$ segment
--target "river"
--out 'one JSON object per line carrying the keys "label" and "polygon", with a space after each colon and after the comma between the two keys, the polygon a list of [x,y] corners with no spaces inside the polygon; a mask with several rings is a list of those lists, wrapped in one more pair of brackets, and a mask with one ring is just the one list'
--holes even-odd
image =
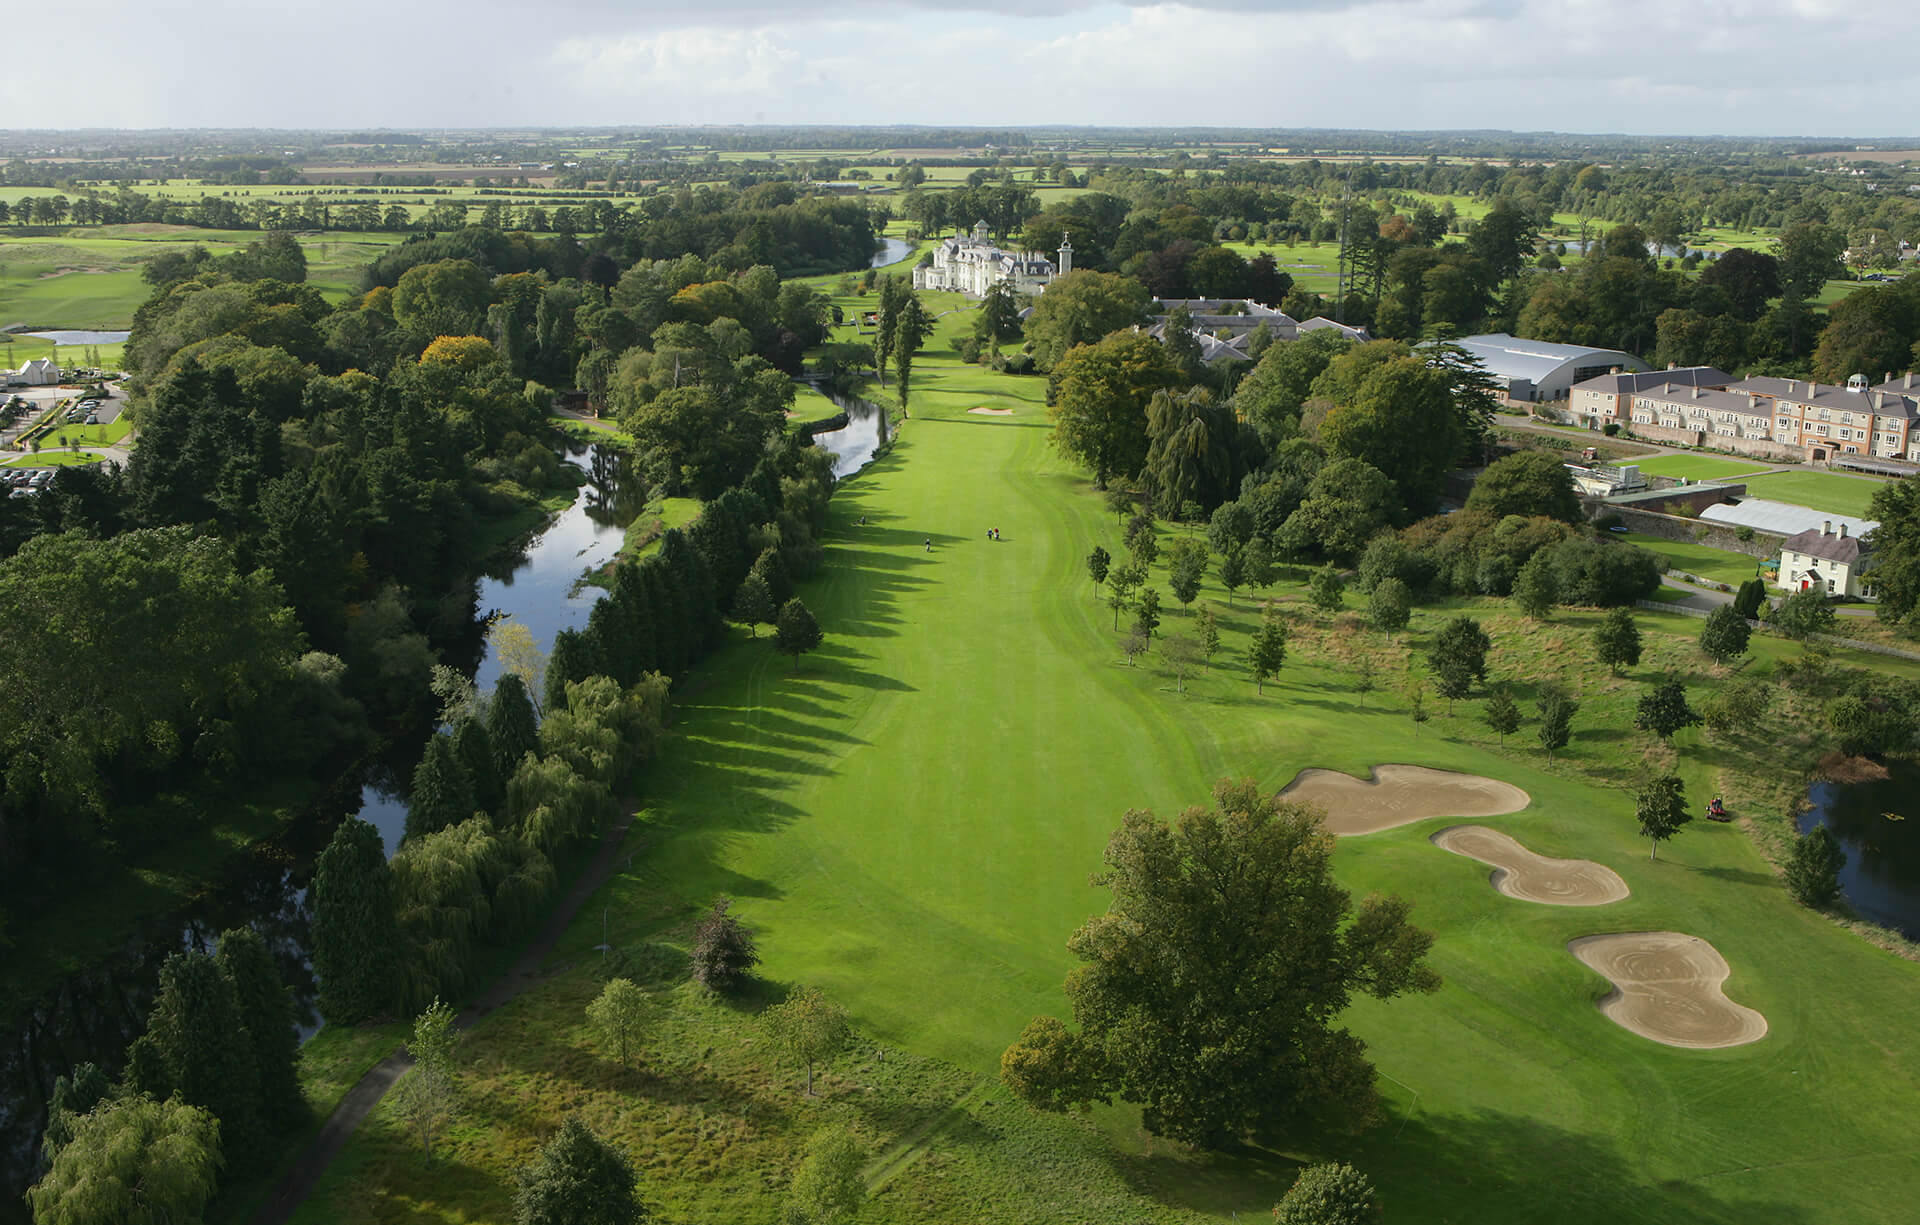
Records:
{"label": "river", "polygon": [[882,245],[881,250],[870,259],[870,267],[879,268],[896,263],[906,258],[913,249],[914,243],[899,238],[883,237],[879,240]]}
{"label": "river", "polygon": [[1848,854],[1839,878],[1848,903],[1865,919],[1898,930],[1911,939],[1920,940],[1920,764],[1897,760],[1891,763],[1887,780],[1850,784],[1816,782],[1809,790],[1809,807],[1797,822],[1802,833],[1823,824],[1830,828]]}
{"label": "river", "polygon": [[879,446],[886,440],[886,412],[878,404],[860,397],[845,395],[822,387],[822,393],[847,414],[847,425],[837,430],[817,432],[811,437],[814,443],[830,451],[834,456],[834,476],[838,479],[851,475],[870,462]]}

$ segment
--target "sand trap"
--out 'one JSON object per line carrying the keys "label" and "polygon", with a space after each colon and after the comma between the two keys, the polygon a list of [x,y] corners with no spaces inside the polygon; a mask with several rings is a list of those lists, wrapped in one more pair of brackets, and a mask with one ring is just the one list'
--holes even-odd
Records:
{"label": "sand trap", "polygon": [[1517,899],[1552,905],[1577,906],[1605,905],[1629,897],[1628,886],[1613,870],[1589,860],[1551,858],[1536,854],[1505,833],[1478,825],[1453,826],[1432,835],[1430,841],[1443,849],[1493,866],[1490,883],[1500,892]]}
{"label": "sand trap", "polygon": [[1007,416],[1014,415],[1014,410],[1007,408],[994,408],[983,406],[977,406],[965,410],[970,414],[976,415]]}
{"label": "sand trap", "polygon": [[1330,769],[1304,769],[1280,794],[1287,799],[1313,803],[1327,811],[1326,829],[1337,835],[1367,834],[1438,816],[1487,817],[1519,811],[1530,803],[1530,795],[1519,788],[1493,779],[1409,765],[1387,764],[1374,767],[1367,782]]}
{"label": "sand trap", "polygon": [[1671,1046],[1690,1048],[1721,1048],[1756,1042],[1768,1034],[1768,1023],[1762,1014],[1728,1000],[1721,988],[1731,969],[1714,947],[1700,938],[1674,932],[1640,932],[1582,937],[1568,943],[1569,952],[1613,983],[1616,989],[1598,1003],[1600,1010],[1611,1020],[1638,1035]]}

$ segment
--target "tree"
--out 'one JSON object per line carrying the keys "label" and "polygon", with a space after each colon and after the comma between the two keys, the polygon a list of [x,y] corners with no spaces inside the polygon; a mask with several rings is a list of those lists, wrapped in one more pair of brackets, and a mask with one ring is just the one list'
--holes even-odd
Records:
{"label": "tree", "polygon": [[1920,605],[1920,475],[1911,475],[1896,482],[1887,482],[1874,491],[1869,506],[1869,516],[1881,523],[1873,535],[1876,562],[1873,581],[1880,600],[1876,615],[1883,623],[1902,626],[1910,637],[1920,632],[1920,619],[1913,614]]}
{"label": "tree", "polygon": [[1560,598],[1559,583],[1546,553],[1543,549],[1531,557],[1520,569],[1514,579],[1512,591],[1512,600],[1529,619],[1540,620],[1545,618]]}
{"label": "tree", "polygon": [[899,309],[904,297],[911,295],[911,289],[903,284],[898,277],[881,277],[878,286],[878,298],[875,315],[876,324],[873,348],[876,375],[883,387],[890,355],[897,340],[897,324]]}
{"label": "tree", "polygon": [[1276,1225],[1371,1225],[1382,1216],[1371,1182],[1357,1169],[1341,1162],[1306,1166],[1272,1212]]}
{"label": "tree", "polygon": [[974,326],[974,335],[989,345],[990,352],[995,358],[999,355],[1001,343],[1019,340],[1023,333],[1019,302],[1010,282],[1002,280],[991,284],[983,298]]}
{"label": "tree", "polygon": [[1732,606],[1741,617],[1750,620],[1758,617],[1765,602],[1765,583],[1757,577],[1746,580],[1738,589]]}
{"label": "tree", "polygon": [[1676,731],[1702,723],[1702,717],[1688,704],[1684,684],[1670,672],[1662,681],[1640,699],[1637,705],[1634,726],[1639,729],[1650,731],[1663,740],[1669,740]]}
{"label": "tree", "polygon": [[1483,718],[1490,730],[1494,730],[1499,737],[1503,748],[1505,736],[1516,731],[1520,723],[1520,714],[1518,706],[1506,688],[1502,687],[1494,691],[1489,697],[1483,712]]}
{"label": "tree", "polygon": [[1131,559],[1109,572],[1109,603],[1115,612],[1114,627],[1117,631],[1119,614],[1130,605],[1131,593],[1146,581],[1146,567],[1136,559]]}
{"label": "tree", "polygon": [[1584,516],[1572,477],[1559,453],[1529,450],[1517,452],[1494,461],[1475,481],[1466,503],[1467,509],[1484,509],[1497,518],[1509,515],[1544,516],[1572,524],[1582,523]]}
{"label": "tree", "polygon": [[259,1082],[252,1041],[233,984],[213,956],[197,951],[170,954],[161,966],[158,991],[148,1019],[147,1030],[128,1054],[130,1086],[155,1098],[177,1096],[187,1104],[208,1109],[229,1131],[237,1147],[254,1148],[258,1143]]}
{"label": "tree", "polygon": [[75,1066],[71,1076],[58,1076],[47,1103],[47,1122],[42,1139],[41,1157],[44,1167],[50,1167],[63,1148],[72,1141],[78,1121],[106,1100],[118,1097],[114,1085],[98,1066],[87,1061]]}
{"label": "tree", "polygon": [[1649,778],[1637,792],[1636,811],[1641,834],[1651,840],[1650,858],[1657,859],[1657,846],[1672,836],[1693,817],[1687,806],[1682,780],[1676,776],[1667,775]]}
{"label": "tree", "polygon": [[1054,392],[1048,412],[1053,424],[1053,443],[1064,453],[1092,470],[1096,487],[1104,489],[1111,477],[1130,478],[1142,469],[1148,450],[1147,407],[1155,391],[1174,386],[1180,378],[1162,345],[1143,333],[1123,332],[1067,352],[1056,365],[1052,382]]}
{"label": "tree", "polygon": [[1313,607],[1324,613],[1337,613],[1344,605],[1345,584],[1337,567],[1330,563],[1314,570],[1309,581],[1309,598]]}
{"label": "tree", "polygon": [[460,823],[475,815],[477,802],[472,778],[456,752],[452,738],[442,733],[430,736],[412,778],[406,823],[406,838],[416,838]]}
{"label": "tree", "polygon": [[1190,539],[1183,539],[1175,542],[1168,550],[1169,588],[1184,609],[1190,612],[1190,606],[1199,593],[1208,558],[1204,545]]}
{"label": "tree", "polygon": [[775,618],[775,605],[771,590],[766,580],[762,575],[750,572],[742,581],[735,595],[732,611],[732,619],[749,627],[751,637],[757,637],[757,625],[771,621]]}
{"label": "tree", "polygon": [[316,862],[312,892],[313,965],[318,983],[318,1007],[323,1018],[336,1025],[353,1025],[390,1008],[394,1000],[396,953],[400,941],[394,906],[390,870],[379,832],[369,823],[351,816],[340,825]]}
{"label": "tree", "polygon": [[1405,506],[1393,481],[1366,461],[1357,459],[1336,459],[1311,475],[1305,496],[1285,519],[1275,543],[1296,553],[1308,553],[1331,561],[1351,562],[1382,529],[1397,520]]}
{"label": "tree", "polygon": [[1491,640],[1475,619],[1462,615],[1447,622],[1433,640],[1428,653],[1430,666],[1434,674],[1438,691],[1448,702],[1450,716],[1453,701],[1468,695],[1474,682],[1486,678],[1486,655],[1491,648]]}
{"label": "tree", "polygon": [[766,1010],[762,1019],[770,1037],[792,1057],[806,1065],[806,1094],[812,1096],[814,1063],[829,1060],[847,1045],[851,1032],[846,1012],[815,987],[801,987],[785,1001]]}
{"label": "tree", "polygon": [[220,1121],[208,1111],[173,1098],[161,1102],[141,1095],[108,1100],[73,1121],[73,1133],[42,1178],[26,1193],[36,1225],[165,1225],[199,1221],[216,1188],[221,1163]]}
{"label": "tree", "polygon": [[1536,707],[1540,720],[1538,737],[1549,758],[1558,750],[1566,746],[1570,741],[1571,721],[1579,708],[1579,703],[1558,684],[1549,682],[1541,686],[1536,696]]}
{"label": "tree", "polygon": [[514,1210],[515,1225],[637,1225],[651,1218],[637,1195],[634,1165],[624,1151],[596,1135],[578,1115],[568,1115],[557,1134],[543,1146],[535,1160],[518,1170]]}
{"label": "tree", "polygon": [[[1149,298],[1145,287],[1134,278],[1078,269],[1054,280],[1038,298],[1024,328],[1040,370],[1054,371],[1065,356],[1077,346],[1092,346],[1115,332],[1145,321]],[[1164,353],[1157,341],[1146,338],[1154,348]]]}
{"label": "tree", "polygon": [[436,997],[426,1010],[414,1019],[411,1039],[405,1046],[415,1063],[401,1087],[400,1105],[403,1116],[419,1134],[426,1159],[431,1162],[433,1141],[441,1132],[452,1115],[456,1088],[454,1058],[457,1036],[454,1027],[455,1015],[452,1009]]}
{"label": "tree", "polygon": [[1624,607],[1618,607],[1610,610],[1594,632],[1595,651],[1598,662],[1608,666],[1612,675],[1619,676],[1622,668],[1638,666],[1642,652],[1642,641],[1640,632],[1630,610]]}
{"label": "tree", "polygon": [[216,956],[221,971],[232,985],[256,1073],[261,1116],[268,1122],[281,1128],[301,1121],[308,1111],[298,1078],[299,1038],[292,998],[284,985],[265,941],[252,927],[241,927],[221,933]]}
{"label": "tree", "polygon": [[646,993],[629,979],[616,978],[607,982],[600,995],[587,1006],[587,1018],[603,1045],[613,1048],[620,1063],[628,1064],[632,1053],[637,1050],[639,1036],[644,1028],[649,1007]]}
{"label": "tree", "polygon": [[1145,1125],[1154,1133],[1209,1146],[1335,1108],[1364,1119],[1377,1111],[1374,1076],[1360,1041],[1334,1023],[1357,990],[1381,999],[1438,989],[1438,977],[1422,963],[1433,937],[1407,923],[1408,905],[1399,898],[1374,896],[1355,906],[1331,876],[1332,837],[1322,828],[1320,810],[1267,794],[1252,779],[1216,785],[1214,808],[1189,807],[1171,826],[1140,809],[1128,812],[1105,850],[1106,870],[1091,882],[1113,896],[1108,912],[1087,922],[1068,943],[1081,962],[1064,987],[1080,1029],[1074,1034],[1052,1018],[1036,1018],[1002,1058],[1003,1078],[1030,1106],[1052,1110],[1114,1098],[1142,1106]]}
{"label": "tree", "polygon": [[1136,604],[1136,613],[1133,625],[1133,630],[1150,640],[1154,636],[1161,619],[1159,592],[1151,587],[1141,591]]}
{"label": "tree", "polygon": [[1391,356],[1382,361],[1364,345],[1335,360],[1315,386],[1358,374],[1358,383],[1346,398],[1337,398],[1321,425],[1320,436],[1332,459],[1357,458],[1378,470],[1396,484],[1408,507],[1418,512],[1428,511],[1437,503],[1443,477],[1459,461],[1462,439],[1447,375],[1410,356]]}
{"label": "tree", "polygon": [[1210,661],[1219,648],[1220,640],[1215,615],[1211,606],[1202,609],[1195,632],[1197,643],[1206,666],[1210,667]]}
{"label": "tree", "polygon": [[818,647],[823,641],[823,632],[811,613],[798,597],[789,600],[781,607],[776,625],[775,644],[777,650],[793,656],[796,670],[801,655]]}
{"label": "tree", "polygon": [[1149,637],[1136,623],[1122,641],[1122,650],[1129,667],[1135,666],[1138,657],[1147,651],[1149,644]]}
{"label": "tree", "polygon": [[744,980],[760,960],[751,930],[728,913],[732,900],[720,895],[695,930],[691,953],[692,973],[695,981],[708,991],[725,993]]}
{"label": "tree", "polygon": [[913,356],[933,329],[934,321],[921,305],[916,295],[909,290],[898,311],[894,326],[894,341],[892,349],[899,401],[903,410],[907,409]]}
{"label": "tree", "polygon": [[834,1225],[853,1216],[864,1202],[867,1190],[863,1172],[867,1155],[852,1135],[843,1127],[828,1127],[811,1137],[807,1146],[807,1155],[795,1175],[789,1192],[788,1215],[782,1219],[795,1225]]}
{"label": "tree", "polygon": [[[487,639],[501,665],[503,679],[509,675],[515,677],[521,685],[523,695],[542,693],[547,660],[545,651],[540,650],[530,628],[518,621],[510,618],[495,625]],[[491,735],[494,730],[490,719],[488,730]],[[517,765],[517,756],[511,764]],[[504,773],[511,773],[510,766]]]}
{"label": "tree", "polygon": [[1411,614],[1411,598],[1407,586],[1397,578],[1390,578],[1378,583],[1369,597],[1368,618],[1374,628],[1390,635],[1396,634],[1408,625]]}
{"label": "tree", "polygon": [[1096,545],[1086,558],[1087,571],[1094,582],[1097,590],[1106,582],[1112,560],[1111,555],[1102,547]]}
{"label": "tree", "polygon": [[1255,536],[1244,545],[1243,558],[1247,586],[1255,590],[1262,590],[1271,585],[1275,578],[1275,570],[1271,545],[1265,537]]}
{"label": "tree", "polygon": [[1805,641],[1817,634],[1830,633],[1837,617],[1824,592],[1811,588],[1789,594],[1768,616],[1767,623],[1786,636],[1797,641]]}
{"label": "tree", "polygon": [[1732,662],[1746,651],[1751,636],[1751,626],[1729,605],[1721,605],[1713,610],[1706,619],[1699,641],[1700,648],[1717,662],[1724,665]]}
{"label": "tree", "polygon": [[1162,660],[1172,674],[1176,684],[1176,692],[1183,693],[1185,676],[1192,671],[1201,658],[1199,645],[1194,637],[1185,633],[1175,633],[1169,635],[1162,643],[1160,654]]}
{"label": "tree", "polygon": [[1847,861],[1847,854],[1829,829],[1823,825],[1814,828],[1797,839],[1785,874],[1788,887],[1795,899],[1804,905],[1819,909],[1831,905],[1840,893],[1839,873]]}

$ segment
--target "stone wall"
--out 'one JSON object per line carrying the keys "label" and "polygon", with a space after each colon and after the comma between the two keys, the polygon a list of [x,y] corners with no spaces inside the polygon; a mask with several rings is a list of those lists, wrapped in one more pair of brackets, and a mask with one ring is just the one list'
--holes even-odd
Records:
{"label": "stone wall", "polygon": [[1626,427],[1628,436],[1689,447],[1704,448],[1767,460],[1800,463],[1807,459],[1802,447],[1766,439],[1732,437],[1699,430],[1669,427],[1647,423],[1632,423]]}
{"label": "stone wall", "polygon": [[1600,508],[1600,515],[1613,514],[1619,517],[1623,526],[1634,532],[1678,543],[1693,543],[1763,559],[1778,557],[1784,536],[1754,530],[1751,540],[1740,540],[1737,527],[1648,510],[1634,506],[1608,505]]}

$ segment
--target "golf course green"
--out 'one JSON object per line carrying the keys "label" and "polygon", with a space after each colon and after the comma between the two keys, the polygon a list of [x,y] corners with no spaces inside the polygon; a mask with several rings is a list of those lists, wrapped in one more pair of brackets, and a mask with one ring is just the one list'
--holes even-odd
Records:
{"label": "golf course green", "polygon": [[[1911,1219],[1920,1163],[1911,1127],[1920,1088],[1920,968],[1793,903],[1746,828],[1695,821],[1650,861],[1634,820],[1632,786],[1656,764],[1683,775],[1696,809],[1717,792],[1758,821],[1781,822],[1787,785],[1742,785],[1743,771],[1795,761],[1793,698],[1737,742],[1683,731],[1670,749],[1631,729],[1632,702],[1670,666],[1700,695],[1726,673],[1696,651],[1697,621],[1642,612],[1643,664],[1617,680],[1591,663],[1591,613],[1524,622],[1497,600],[1422,607],[1397,641],[1308,609],[1297,574],[1269,588],[1296,625],[1285,668],[1258,696],[1243,661],[1256,603],[1206,584],[1223,643],[1208,670],[1176,684],[1154,651],[1130,667],[1082,559],[1096,543],[1120,554],[1120,526],[1086,476],[1050,446],[1042,377],[1013,378],[956,361],[951,346],[971,320],[955,298],[926,295],[943,319],[914,369],[910,415],[892,448],[835,494],[823,568],[801,591],[828,637],[796,663],[742,632],[676,695],[674,735],[641,779],[632,863],[590,901],[554,956],[555,974],[476,1028],[464,1046],[466,1098],[452,1135],[427,1169],[389,1101],[362,1130],[296,1220],[472,1221],[509,1215],[514,1173],[570,1110],[626,1145],[641,1168],[643,1194],[666,1220],[772,1222],[806,1134],[829,1121],[848,1125],[874,1155],[861,1222],[1223,1221],[1264,1217],[1304,1161],[1351,1160],[1378,1185],[1389,1222],[1891,1222]],[[1226,1154],[1195,1153],[1145,1135],[1124,1106],[1058,1119],[1033,1117],[997,1084],[999,1054],[1034,1014],[1063,1014],[1068,936],[1106,901],[1086,880],[1127,808],[1172,816],[1231,775],[1277,790],[1310,766],[1364,775],[1379,763],[1408,763],[1490,777],[1524,789],[1532,804],[1510,815],[1475,818],[1544,856],[1590,860],[1619,874],[1631,893],[1603,907],[1533,905],[1489,889],[1486,866],[1430,844],[1446,815],[1340,840],[1334,869],[1349,890],[1406,896],[1446,985],[1435,995],[1357,1003],[1346,1017],[1377,1063],[1388,1117],[1361,1135],[1299,1133]],[[1724,1050],[1674,1049],[1621,1029],[1596,1007],[1612,987],[1567,950],[1589,934],[1671,931],[1707,939],[1731,968],[1725,995],[1766,1018],[1764,1039]],[[674,968],[692,919],[719,893],[756,934],[768,984],[817,986],[849,1010],[859,1040],[809,1100],[740,1006],[703,1000]],[[1422,725],[1409,718],[1401,680],[1443,618],[1467,611],[1493,635],[1492,674],[1512,686],[1530,720],[1501,746],[1478,719],[1483,689]],[[621,1071],[598,1056],[580,1014],[600,982],[602,926],[660,1005],[641,1071]],[[1549,762],[1532,735],[1532,686],[1553,675],[1573,682],[1583,701],[1571,745]],[[1366,651],[1381,662],[1377,689],[1359,691],[1350,662]],[[1192,622],[1168,596],[1162,638]]]}

